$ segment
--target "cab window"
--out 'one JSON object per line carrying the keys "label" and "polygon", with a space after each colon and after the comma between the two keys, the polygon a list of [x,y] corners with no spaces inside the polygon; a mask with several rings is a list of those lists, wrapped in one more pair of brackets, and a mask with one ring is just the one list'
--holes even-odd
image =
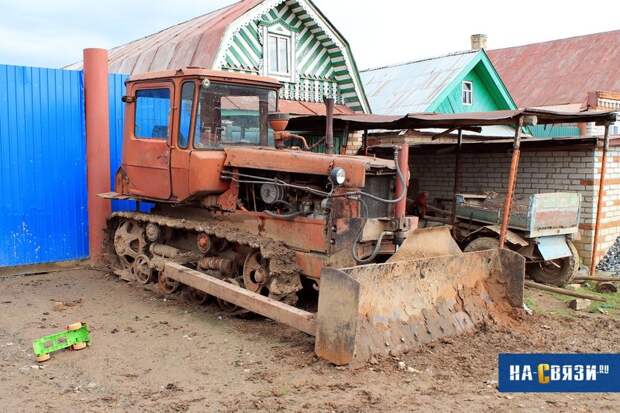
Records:
{"label": "cab window", "polygon": [[165,140],[168,138],[169,124],[170,98],[170,90],[167,88],[159,88],[157,89],[147,89],[137,90],[136,95],[134,129],[134,134],[136,138],[143,139],[158,139]]}
{"label": "cab window", "polygon": [[181,100],[179,116],[178,145],[179,147],[184,149],[188,147],[189,143],[191,127],[191,122],[193,101],[194,97],[195,83],[192,81],[183,83],[181,93]]}
{"label": "cab window", "polygon": [[260,119],[266,119],[267,112],[275,110],[276,102],[275,91],[252,86],[242,86],[213,83],[206,87],[201,86],[194,130],[194,148],[201,149],[220,148],[226,145],[259,145],[261,132],[265,128],[265,132],[269,136],[268,124]]}

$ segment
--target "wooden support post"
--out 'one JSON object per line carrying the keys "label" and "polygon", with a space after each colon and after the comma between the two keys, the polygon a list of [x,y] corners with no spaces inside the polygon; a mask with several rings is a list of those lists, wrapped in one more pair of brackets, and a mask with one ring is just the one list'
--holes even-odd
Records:
{"label": "wooden support post", "polygon": [[397,160],[400,169],[405,181],[403,183],[397,176],[395,187],[395,192],[398,196],[404,192],[406,193],[401,200],[394,205],[394,217],[398,219],[403,219],[406,215],[407,195],[410,176],[409,169],[409,147],[408,143],[403,143],[400,147],[399,156]]}
{"label": "wooden support post", "polygon": [[460,186],[460,167],[462,144],[462,129],[458,129],[458,138],[455,156],[454,175],[453,197],[453,201],[451,213],[451,218],[450,223],[454,226],[456,222],[456,214],[457,194],[459,190]]}
{"label": "wooden support post", "polygon": [[259,140],[259,144],[264,147],[268,146],[268,128],[262,126],[268,125],[269,113],[268,102],[260,100],[259,105],[259,115],[260,119]]}
{"label": "wooden support post", "polygon": [[590,275],[593,276],[596,274],[596,262],[599,239],[599,232],[605,192],[606,166],[607,154],[609,146],[609,124],[605,124],[604,139],[603,151],[601,163],[601,169],[599,182],[599,186],[596,215],[592,251],[592,255],[590,265]]}
{"label": "wooden support post", "polygon": [[368,131],[369,130],[365,129],[363,134],[362,141],[362,152],[361,150],[362,155],[367,156],[368,156]]}
{"label": "wooden support post", "polygon": [[103,259],[103,244],[106,221],[111,212],[111,203],[109,199],[98,198],[97,194],[110,192],[110,179],[109,119],[108,98],[108,55],[106,49],[84,49],[83,53],[84,67],[85,122],[86,130],[86,144],[88,204],[89,253],[91,261],[98,263]]}
{"label": "wooden support post", "polygon": [[502,222],[500,230],[499,249],[504,247],[507,234],[511,211],[512,202],[515,189],[520,155],[520,147],[523,121],[523,117],[519,117],[518,122],[517,120],[513,146],[513,150],[509,174],[507,189],[503,209]]}

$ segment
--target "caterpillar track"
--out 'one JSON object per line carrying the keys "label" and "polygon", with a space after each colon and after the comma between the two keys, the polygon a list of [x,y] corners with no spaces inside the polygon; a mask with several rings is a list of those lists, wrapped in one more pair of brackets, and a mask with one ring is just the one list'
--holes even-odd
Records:
{"label": "caterpillar track", "polygon": [[[201,268],[203,272],[247,288],[255,292],[261,292],[271,298],[290,304],[295,304],[297,300],[297,292],[302,289],[300,271],[295,262],[295,252],[285,246],[280,242],[244,231],[229,222],[214,218],[189,219],[155,213],[127,212],[115,212],[109,218],[106,232],[105,257],[111,269],[123,279],[140,281],[144,283],[159,282],[162,292],[167,293],[173,292],[176,288],[166,288],[167,281],[161,279],[164,263],[168,261],[174,261],[192,268],[200,268],[200,262],[206,259],[221,264],[225,259],[227,264],[232,261],[232,269],[228,268],[224,273],[216,268]],[[260,257],[267,274],[258,287],[256,281],[249,278],[247,266],[251,256]],[[209,237],[209,242],[218,245],[208,252],[199,250],[199,246],[193,246],[187,241],[205,234]],[[148,239],[147,229],[158,228],[159,234]],[[145,265],[154,276],[140,277],[140,273],[144,274]]]}

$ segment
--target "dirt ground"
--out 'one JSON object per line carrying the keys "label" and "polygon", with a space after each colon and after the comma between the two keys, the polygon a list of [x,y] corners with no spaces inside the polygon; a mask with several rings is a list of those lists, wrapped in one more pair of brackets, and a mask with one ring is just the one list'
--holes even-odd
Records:
{"label": "dirt ground", "polygon": [[[384,359],[357,369],[336,367],[314,357],[311,337],[264,319],[238,319],[222,313],[215,304],[200,307],[186,302],[179,296],[167,299],[150,290],[127,283],[105,273],[89,270],[74,270],[40,275],[0,277],[0,411],[7,411],[213,411],[256,411],[326,412],[393,411],[619,411],[620,394],[504,394],[497,391],[497,356],[499,352],[618,352],[620,320],[614,315],[581,313],[557,314],[540,311],[526,320],[519,331],[500,331],[490,328],[469,336],[447,339],[396,359]],[[55,332],[76,321],[86,321],[91,328],[92,345],[83,351],[63,351],[53,354],[52,359],[40,365],[34,362],[31,344],[33,339]],[[538,307],[557,304],[552,297],[534,293],[527,298]],[[398,369],[399,360],[412,369]]]}

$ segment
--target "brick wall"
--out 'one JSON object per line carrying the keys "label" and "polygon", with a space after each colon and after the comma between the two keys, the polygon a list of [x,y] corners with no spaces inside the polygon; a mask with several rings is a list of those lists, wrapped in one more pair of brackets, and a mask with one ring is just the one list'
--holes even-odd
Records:
{"label": "brick wall", "polygon": [[[576,244],[584,263],[589,263],[591,255],[595,214],[600,173],[601,152],[592,150],[576,151],[522,152],[518,174],[516,193],[526,195],[539,192],[576,191],[582,193],[582,212],[580,230],[581,239]],[[504,192],[507,183],[511,154],[500,153],[462,154],[462,167],[461,192],[478,193],[486,191]],[[417,188],[421,191],[428,191],[430,198],[451,198],[454,178],[454,154],[416,154],[414,149],[411,156],[411,171]],[[620,234],[620,150],[613,149],[608,152],[606,198],[602,216],[598,256],[602,257]]]}
{"label": "brick wall", "polygon": [[345,150],[345,155],[355,155],[358,151],[362,145],[363,133],[362,131],[356,131],[348,134],[347,144]]}

